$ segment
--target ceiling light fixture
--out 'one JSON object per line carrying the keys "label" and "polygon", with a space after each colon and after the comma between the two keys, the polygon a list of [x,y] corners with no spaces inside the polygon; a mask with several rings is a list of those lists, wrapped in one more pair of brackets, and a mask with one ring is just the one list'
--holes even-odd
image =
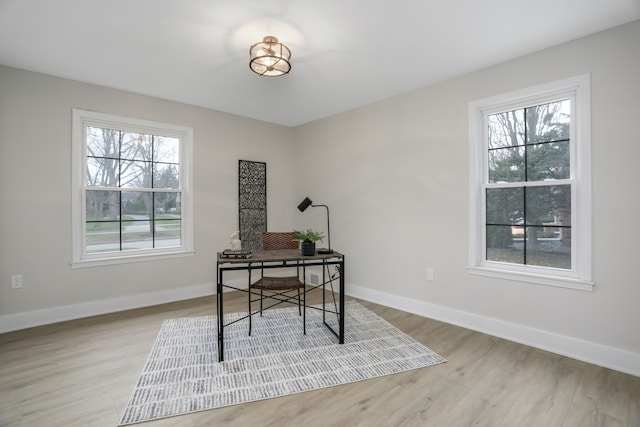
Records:
{"label": "ceiling light fixture", "polygon": [[255,44],[250,47],[250,66],[251,70],[260,75],[265,76],[280,76],[289,73],[291,66],[289,61],[291,56],[291,52],[289,48],[283,44],[278,42],[278,38],[271,36],[265,36],[261,42]]}

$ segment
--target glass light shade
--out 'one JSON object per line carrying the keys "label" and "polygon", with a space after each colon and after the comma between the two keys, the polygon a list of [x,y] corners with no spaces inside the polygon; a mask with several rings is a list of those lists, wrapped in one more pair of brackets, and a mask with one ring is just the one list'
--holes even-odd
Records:
{"label": "glass light shade", "polygon": [[288,47],[278,42],[278,38],[271,36],[265,36],[261,42],[255,44],[250,47],[250,66],[251,70],[260,75],[267,76],[280,76],[289,73],[291,66],[289,61],[291,57],[291,52]]}

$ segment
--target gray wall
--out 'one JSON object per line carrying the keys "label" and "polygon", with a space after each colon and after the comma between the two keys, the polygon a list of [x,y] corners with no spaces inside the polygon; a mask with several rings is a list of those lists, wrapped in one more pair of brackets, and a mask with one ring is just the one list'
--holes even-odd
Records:
{"label": "gray wall", "polygon": [[[324,210],[315,209],[299,214],[292,208],[306,195],[331,207],[332,246],[347,254],[347,293],[640,375],[640,309],[640,282],[633,266],[640,255],[635,217],[640,210],[638,193],[640,145],[636,123],[640,117],[640,55],[636,46],[640,36],[639,21],[293,129],[198,108],[0,66],[0,331],[37,323],[212,293],[215,279],[214,253],[226,246],[229,233],[237,227],[237,162],[238,158],[268,162],[269,229],[313,226],[324,229]],[[467,107],[470,101],[589,72],[592,86],[593,273],[596,284],[593,293],[469,275],[467,271],[469,193]],[[195,256],[173,260],[71,270],[70,211],[71,107],[191,126],[195,129]],[[24,274],[24,290],[9,290],[10,274]],[[435,268],[435,281],[426,281],[426,268]]]}
{"label": "gray wall", "polygon": [[[238,228],[238,159],[267,161],[268,204],[268,224],[271,229],[291,229],[293,210],[285,207],[295,206],[290,170],[293,159],[293,135],[288,128],[186,105],[0,66],[0,288],[0,319],[12,323],[36,323],[182,298],[214,293],[216,251],[227,248],[230,233]],[[78,108],[193,127],[194,131],[194,209],[195,253],[194,257],[92,268],[71,269],[71,108]],[[24,289],[10,291],[11,274],[24,274]]]}
{"label": "gray wall", "polygon": [[[538,337],[534,345],[550,348],[552,339],[571,337],[564,354],[580,351],[581,341],[600,344],[592,352],[622,349],[618,356],[629,360],[640,371],[640,309],[640,282],[634,266],[639,260],[639,235],[636,218],[640,212],[639,173],[640,145],[638,122],[640,118],[640,21],[578,40],[297,128],[296,157],[315,159],[306,176],[323,175],[324,179],[307,179],[296,184],[297,199],[308,193],[317,201],[332,207],[332,245],[348,254],[348,280],[352,294],[488,332],[531,343],[523,334]],[[593,277],[596,283],[594,292],[580,291],[470,275],[467,271],[469,197],[468,102],[584,73],[590,73],[592,91]],[[426,268],[434,267],[435,281],[426,281]]]}

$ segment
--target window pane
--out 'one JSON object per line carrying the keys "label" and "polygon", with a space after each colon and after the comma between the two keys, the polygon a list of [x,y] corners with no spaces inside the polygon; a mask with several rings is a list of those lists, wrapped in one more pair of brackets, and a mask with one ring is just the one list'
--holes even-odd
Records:
{"label": "window pane", "polygon": [[126,227],[126,233],[123,225],[122,242],[122,251],[145,249],[153,249],[153,235],[151,231],[149,222],[147,222],[143,225],[131,226]]}
{"label": "window pane", "polygon": [[513,225],[522,224],[524,216],[524,187],[518,187],[516,188],[508,188],[486,189],[486,223],[500,225]]}
{"label": "window pane", "polygon": [[179,151],[179,139],[170,137],[156,136],[154,139],[154,156],[153,161],[157,162],[179,164],[180,160]]}
{"label": "window pane", "polygon": [[87,127],[86,140],[86,144],[87,156],[110,158],[119,158],[120,148],[119,144],[120,140],[120,132],[116,130],[92,127]]}
{"label": "window pane", "polygon": [[85,183],[88,186],[98,186],[115,187],[119,186],[118,163],[118,159],[106,158],[87,157],[87,173]]}
{"label": "window pane", "polygon": [[153,187],[156,188],[179,189],[179,165],[167,164],[160,163],[158,164],[154,164],[154,180]]}
{"label": "window pane", "polygon": [[86,252],[90,254],[91,253],[112,252],[120,250],[120,225],[119,221],[114,222],[86,222]]}
{"label": "window pane", "polygon": [[525,124],[524,117],[524,109],[494,114],[488,116],[488,137],[489,149],[514,146],[524,145]]}
{"label": "window pane", "polygon": [[98,191],[88,190],[86,193],[86,222],[101,221],[114,221],[119,220],[120,210],[120,194],[116,191]]}
{"label": "window pane", "polygon": [[147,221],[152,218],[152,193],[144,192],[135,192],[122,192],[122,209],[123,221]]}
{"label": "window pane", "polygon": [[527,226],[526,253],[526,264],[539,266],[556,268],[571,269],[571,229],[556,227],[547,227]]}
{"label": "window pane", "polygon": [[176,247],[181,246],[181,220],[171,219],[166,215],[165,215],[156,221],[155,226],[156,227],[155,240],[155,247]]}
{"label": "window pane", "polygon": [[490,261],[505,262],[519,264],[524,264],[524,249],[522,244],[516,245],[512,236],[512,227],[508,226],[495,226],[491,225],[487,227],[486,234],[487,242],[486,259]]}
{"label": "window pane", "polygon": [[520,182],[525,181],[525,168],[524,164],[525,152],[525,147],[515,147],[511,148],[502,148],[489,151],[489,183],[504,182]]}
{"label": "window pane", "polygon": [[180,193],[176,193],[154,192],[154,210],[156,218],[162,218],[175,220],[176,219],[180,219],[179,199]]}
{"label": "window pane", "polygon": [[150,135],[127,132],[122,132],[122,140],[120,158],[129,160],[152,161],[152,140]]}
{"label": "window pane", "polygon": [[566,225],[565,218],[569,219],[571,215],[571,189],[570,185],[562,185],[558,186],[551,186],[529,187],[526,190],[526,223],[530,225]]}
{"label": "window pane", "polygon": [[121,160],[121,181],[120,186],[124,188],[151,188],[151,182],[152,164],[149,162]]}
{"label": "window pane", "polygon": [[568,179],[570,176],[570,145],[569,141],[547,143],[531,145],[527,146],[527,181],[539,181],[551,179]]}
{"label": "window pane", "polygon": [[570,100],[560,101],[527,108],[526,111],[527,136],[527,144],[561,140],[568,140],[570,137]]}
{"label": "window pane", "polygon": [[153,235],[152,208],[152,194],[145,192],[122,192],[123,206],[122,211],[122,250],[128,250],[152,248]]}

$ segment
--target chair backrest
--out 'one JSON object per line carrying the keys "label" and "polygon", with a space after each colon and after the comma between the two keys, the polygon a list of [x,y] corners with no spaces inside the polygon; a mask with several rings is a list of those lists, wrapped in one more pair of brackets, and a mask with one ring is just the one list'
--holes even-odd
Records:
{"label": "chair backrest", "polygon": [[295,249],[299,249],[299,241],[295,240],[292,232],[262,232],[261,237],[261,242],[262,250],[278,250]]}

